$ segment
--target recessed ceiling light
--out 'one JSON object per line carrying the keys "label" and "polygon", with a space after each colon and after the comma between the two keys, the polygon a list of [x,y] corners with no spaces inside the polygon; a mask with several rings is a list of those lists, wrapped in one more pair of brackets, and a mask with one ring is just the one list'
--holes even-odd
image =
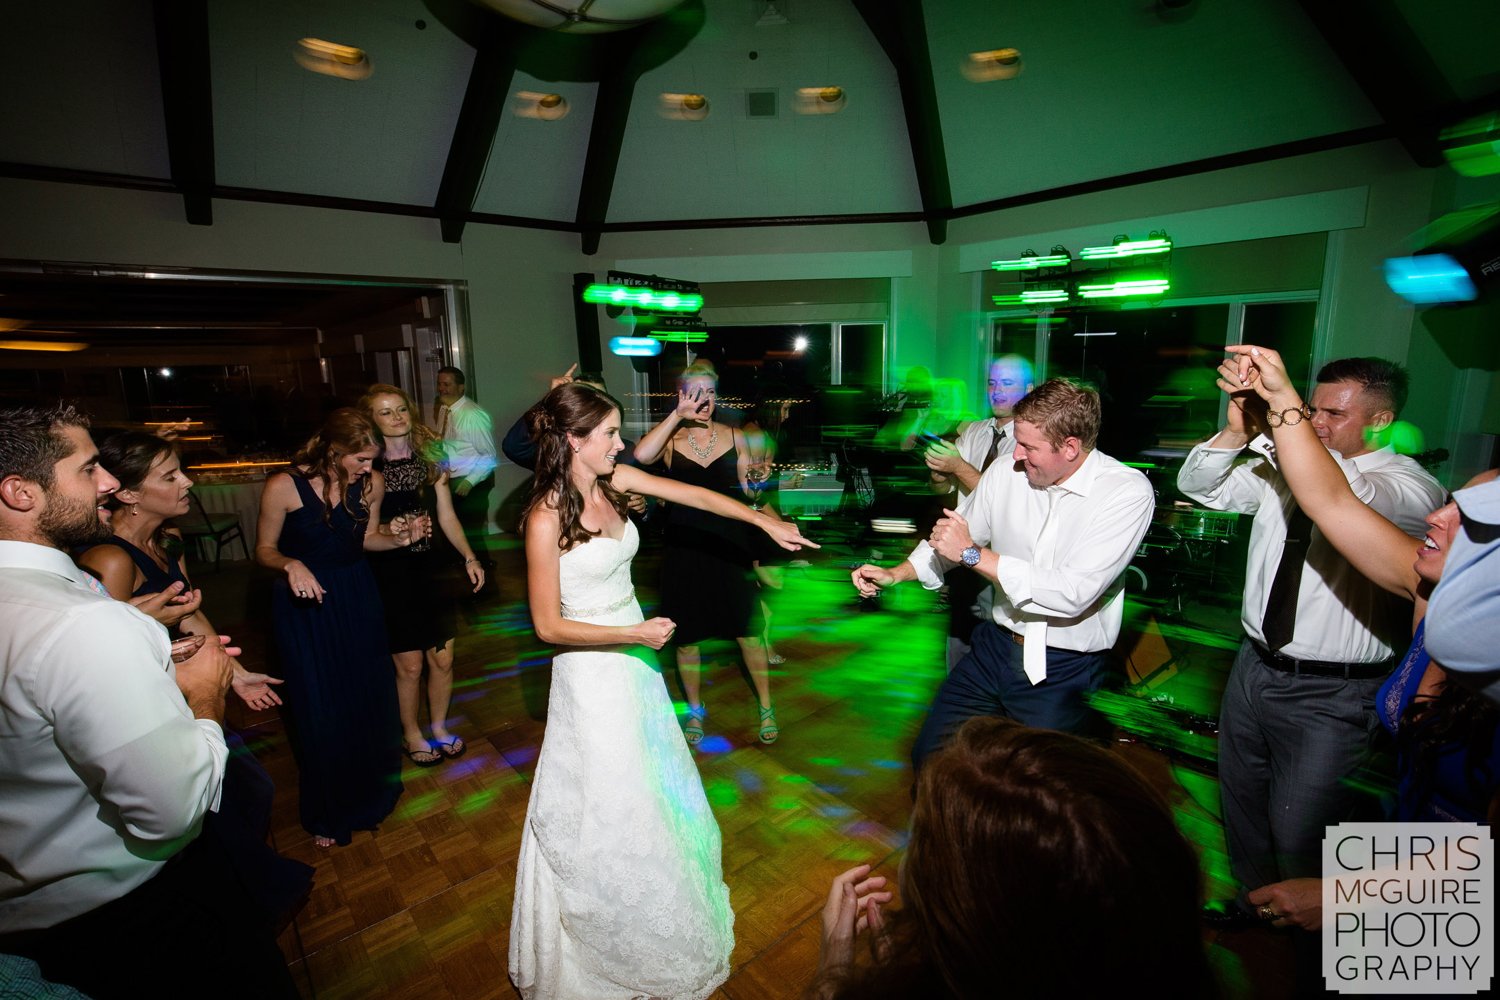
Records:
{"label": "recessed ceiling light", "polygon": [[522,91],[515,94],[516,102],[513,109],[514,114],[519,117],[553,121],[561,119],[569,113],[571,107],[561,94]]}
{"label": "recessed ceiling light", "polygon": [[705,95],[697,93],[662,93],[659,98],[659,114],[665,118],[677,120],[700,121],[708,116],[711,104]]}
{"label": "recessed ceiling light", "polygon": [[1012,79],[1021,73],[1023,66],[1020,51],[1014,48],[1001,48],[990,50],[972,52],[966,57],[962,66],[963,75],[972,82],[985,82]]}
{"label": "recessed ceiling light", "polygon": [[801,114],[832,114],[843,110],[847,103],[847,95],[843,88],[837,86],[802,87],[796,91],[796,111]]}
{"label": "recessed ceiling light", "polygon": [[342,79],[359,80],[368,78],[373,73],[373,65],[367,53],[361,49],[314,38],[303,38],[298,41],[294,55],[298,64],[309,71]]}

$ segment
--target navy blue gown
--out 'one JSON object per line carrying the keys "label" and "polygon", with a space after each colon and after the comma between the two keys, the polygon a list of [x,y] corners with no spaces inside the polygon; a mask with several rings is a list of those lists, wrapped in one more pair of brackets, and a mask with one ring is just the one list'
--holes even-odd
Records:
{"label": "navy blue gown", "polygon": [[285,682],[281,691],[291,744],[299,769],[301,823],[310,833],[348,844],[355,829],[374,829],[392,811],[401,793],[400,732],[394,672],[389,654],[380,596],[362,549],[366,520],[355,517],[343,503],[337,504],[325,524],[323,501],[304,476],[291,474],[303,506],[287,513],[279,542],[280,553],[303,562],[326,591],[322,602],[294,597],[284,575],[277,581],[273,595],[273,621]]}

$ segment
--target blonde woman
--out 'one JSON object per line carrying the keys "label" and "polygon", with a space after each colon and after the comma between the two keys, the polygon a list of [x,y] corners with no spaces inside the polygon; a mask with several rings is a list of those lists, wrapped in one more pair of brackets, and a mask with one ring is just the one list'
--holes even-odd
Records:
{"label": "blonde woman", "polygon": [[[436,437],[417,417],[417,411],[404,391],[394,385],[376,384],[365,393],[357,407],[374,422],[384,446],[376,467],[383,474],[383,488],[372,504],[372,520],[410,533],[411,546],[372,555],[370,560],[386,611],[385,623],[395,669],[404,754],[417,767],[430,767],[465,753],[466,743],[447,729],[453,684],[453,658],[458,616],[446,580],[459,563],[474,593],[484,585],[485,572],[467,540],[454,509],[448,474],[434,460]],[[422,733],[418,711],[424,662],[427,670],[426,688],[432,736],[430,743]],[[448,545],[433,536],[434,519]]]}

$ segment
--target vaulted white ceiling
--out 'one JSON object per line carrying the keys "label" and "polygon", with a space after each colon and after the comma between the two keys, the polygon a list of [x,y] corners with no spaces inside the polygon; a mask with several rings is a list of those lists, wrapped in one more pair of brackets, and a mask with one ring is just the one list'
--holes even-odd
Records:
{"label": "vaulted white ceiling", "polygon": [[[455,224],[505,218],[570,229],[712,220],[903,215],[931,219],[967,209],[1238,157],[1248,159],[1435,128],[1453,108],[1486,106],[1500,90],[1500,5],[1491,0],[1378,0],[1341,4],[1310,0],[1197,0],[1185,16],[1167,17],[1153,0],[924,0],[898,0],[921,14],[913,29],[872,0],[783,0],[787,24],[760,25],[765,0],[688,0],[675,15],[689,27],[635,77],[618,73],[625,43],[568,64],[550,62],[524,29],[476,7],[455,17],[462,0],[62,0],[9,5],[0,44],[0,174],[196,191],[210,219],[213,198],[358,202],[373,210],[440,216]],[[307,35],[366,49],[375,71],[364,81],[314,75],[293,61],[294,45]],[[1005,47],[1020,49],[1024,70],[1014,79],[976,84],[960,71],[968,52]],[[848,103],[838,114],[797,114],[796,89],[842,86]],[[570,112],[555,122],[516,114],[522,92],[561,94]],[[701,122],[662,116],[662,93],[700,93],[711,103]],[[1407,103],[1369,70],[1367,46],[1378,46],[1396,88],[1411,80]],[[775,91],[777,114],[759,119],[746,113],[747,91]],[[498,39],[524,42],[514,64],[477,58]],[[506,66],[497,83],[479,87],[486,64]],[[201,29],[178,20],[182,10],[199,10]]]}

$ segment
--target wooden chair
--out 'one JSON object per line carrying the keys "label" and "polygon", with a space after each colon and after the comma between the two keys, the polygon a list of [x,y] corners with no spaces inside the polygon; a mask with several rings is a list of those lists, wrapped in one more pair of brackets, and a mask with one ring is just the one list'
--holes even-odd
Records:
{"label": "wooden chair", "polygon": [[189,495],[193,511],[189,515],[173,520],[186,540],[192,544],[199,561],[205,561],[203,554],[203,542],[210,539],[215,545],[214,572],[218,571],[223,548],[230,543],[238,541],[246,559],[250,557],[238,514],[233,513],[211,514],[206,511],[197,495],[190,490]]}

